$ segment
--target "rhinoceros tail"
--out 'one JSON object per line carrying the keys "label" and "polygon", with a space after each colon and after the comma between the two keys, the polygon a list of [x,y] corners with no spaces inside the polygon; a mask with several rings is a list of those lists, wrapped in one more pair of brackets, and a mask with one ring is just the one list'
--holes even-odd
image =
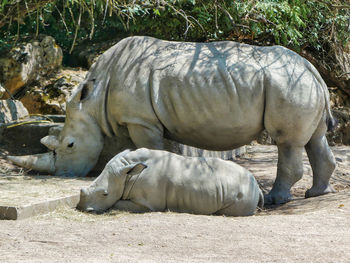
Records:
{"label": "rhinoceros tail", "polygon": [[264,205],[264,195],[261,189],[259,189],[259,199],[258,204],[257,206],[261,209],[263,209]]}
{"label": "rhinoceros tail", "polygon": [[337,127],[339,122],[338,121],[335,117],[332,116],[331,118],[327,117],[326,121],[327,125],[327,131],[332,131]]}
{"label": "rhinoceros tail", "polygon": [[338,121],[333,115],[330,108],[330,98],[328,88],[326,84],[321,77],[321,84],[324,90],[325,96],[325,103],[326,119],[327,131],[331,131],[335,129],[337,127],[338,123]]}
{"label": "rhinoceros tail", "polygon": [[326,119],[327,131],[331,131],[335,129],[337,127],[338,123],[338,121],[333,115],[330,108],[330,98],[328,88],[326,84],[321,77],[321,84],[324,90],[325,96],[325,103]]}

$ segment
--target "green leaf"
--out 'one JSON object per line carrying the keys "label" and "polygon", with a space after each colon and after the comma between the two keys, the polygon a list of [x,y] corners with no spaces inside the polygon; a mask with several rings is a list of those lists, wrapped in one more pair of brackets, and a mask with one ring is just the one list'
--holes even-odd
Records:
{"label": "green leaf", "polygon": [[283,32],[281,32],[281,38],[282,44],[286,46],[287,44],[288,46],[288,41],[287,34],[286,34]]}
{"label": "green leaf", "polygon": [[159,9],[153,9],[153,14],[157,16],[160,16],[161,15]]}

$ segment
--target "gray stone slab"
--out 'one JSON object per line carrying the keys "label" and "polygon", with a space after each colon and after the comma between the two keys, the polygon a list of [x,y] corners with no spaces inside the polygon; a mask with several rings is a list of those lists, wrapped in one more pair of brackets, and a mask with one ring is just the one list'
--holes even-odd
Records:
{"label": "gray stone slab", "polygon": [[0,219],[5,220],[16,220],[23,219],[41,214],[48,213],[54,211],[58,207],[63,205],[72,208],[76,207],[79,201],[79,195],[73,195],[71,196],[67,196],[65,197],[33,204],[21,206],[0,206]]}
{"label": "gray stone slab", "polygon": [[27,218],[29,217],[54,211],[57,207],[62,206],[75,207],[79,200],[80,189],[89,185],[94,178],[76,178],[35,175],[20,175],[16,176],[4,175],[0,174],[0,219],[6,219],[15,220]]}

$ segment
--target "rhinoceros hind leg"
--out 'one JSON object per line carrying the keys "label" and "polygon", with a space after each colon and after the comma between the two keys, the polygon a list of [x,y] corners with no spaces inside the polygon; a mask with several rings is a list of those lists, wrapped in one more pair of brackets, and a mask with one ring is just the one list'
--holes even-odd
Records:
{"label": "rhinoceros hind leg", "polygon": [[137,148],[141,148],[143,147],[151,149],[157,149],[162,150],[164,149],[163,134],[163,130],[158,128],[155,126],[147,126],[147,127],[142,125],[128,124],[128,129],[130,137],[133,142]]}
{"label": "rhinoceros hind leg", "polygon": [[320,136],[313,136],[310,140],[305,147],[312,169],[313,173],[313,184],[311,188],[305,192],[305,198],[317,196],[329,193],[336,192],[329,183],[329,180],[335,168],[336,164],[335,159],[326,139],[325,135]]}
{"label": "rhinoceros hind leg", "polygon": [[265,196],[264,201],[266,205],[273,204],[282,204],[290,201],[292,197],[290,191],[291,187],[299,180],[300,180],[303,174],[303,166],[302,159],[303,147],[298,146],[294,146],[283,144],[278,145],[278,154],[277,175],[276,179],[272,188],[270,192]]}

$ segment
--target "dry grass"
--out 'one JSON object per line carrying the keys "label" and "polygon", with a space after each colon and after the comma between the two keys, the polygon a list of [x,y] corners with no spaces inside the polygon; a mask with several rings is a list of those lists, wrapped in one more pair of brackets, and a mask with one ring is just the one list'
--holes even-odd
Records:
{"label": "dry grass", "polygon": [[10,168],[5,166],[6,167],[0,167],[0,176],[24,176],[25,174],[24,170],[22,169],[20,169],[14,170]]}
{"label": "dry grass", "polygon": [[61,206],[57,207],[54,211],[47,214],[41,215],[36,216],[37,219],[51,219],[66,220],[84,223],[87,222],[105,221],[114,220],[130,214],[130,213],[125,211],[115,210],[112,209],[102,214],[96,214],[84,212],[82,212],[76,209],[67,207],[68,206]]}

